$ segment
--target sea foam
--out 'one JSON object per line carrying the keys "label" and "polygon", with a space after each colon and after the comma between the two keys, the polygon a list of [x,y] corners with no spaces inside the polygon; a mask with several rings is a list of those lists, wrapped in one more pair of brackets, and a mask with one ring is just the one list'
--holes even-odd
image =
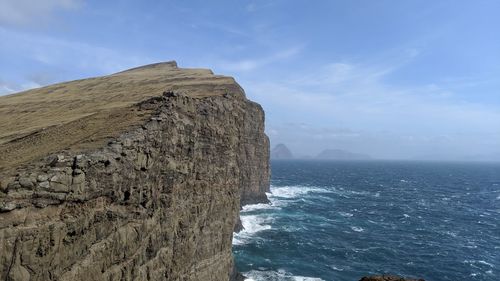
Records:
{"label": "sea foam", "polygon": [[266,281],[270,280],[283,281],[325,281],[320,278],[300,276],[293,275],[281,269],[277,271],[261,271],[253,270],[248,272],[242,273],[248,278],[244,281]]}
{"label": "sea foam", "polygon": [[301,196],[302,195],[310,193],[331,193],[331,191],[327,189],[318,187],[308,186],[272,186],[271,189],[271,193],[268,195],[271,197],[285,198],[288,199],[297,198]]}
{"label": "sea foam", "polygon": [[248,243],[256,233],[262,231],[271,229],[271,224],[272,218],[268,216],[260,215],[241,215],[240,218],[244,229],[238,233],[234,233],[233,238],[233,245],[240,245]]}
{"label": "sea foam", "polygon": [[251,240],[257,236],[255,234],[259,232],[271,229],[271,223],[273,219],[273,214],[265,211],[273,210],[277,210],[281,209],[281,206],[287,205],[287,200],[300,197],[306,194],[316,192],[326,193],[330,191],[319,187],[301,186],[271,186],[271,192],[266,194],[271,202],[267,204],[263,203],[247,205],[243,206],[240,214],[240,218],[244,229],[238,233],[234,233],[233,238],[233,245],[242,245],[250,242]]}
{"label": "sea foam", "polygon": [[246,213],[259,210],[272,209],[274,209],[278,207],[271,204],[261,203],[258,204],[254,204],[246,205],[242,207],[241,213]]}

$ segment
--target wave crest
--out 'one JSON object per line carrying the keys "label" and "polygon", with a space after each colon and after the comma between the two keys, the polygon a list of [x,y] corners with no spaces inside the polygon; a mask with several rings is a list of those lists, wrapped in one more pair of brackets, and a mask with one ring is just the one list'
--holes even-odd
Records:
{"label": "wave crest", "polygon": [[272,198],[274,197],[290,199],[299,197],[302,195],[310,193],[331,193],[332,191],[324,188],[307,186],[271,186],[271,193],[268,193],[268,196]]}
{"label": "wave crest", "polygon": [[275,271],[261,271],[253,270],[242,274],[248,278],[244,281],[267,281],[271,280],[280,281],[325,281],[321,278],[309,277],[299,276],[295,276],[290,273],[280,269],[281,270]]}

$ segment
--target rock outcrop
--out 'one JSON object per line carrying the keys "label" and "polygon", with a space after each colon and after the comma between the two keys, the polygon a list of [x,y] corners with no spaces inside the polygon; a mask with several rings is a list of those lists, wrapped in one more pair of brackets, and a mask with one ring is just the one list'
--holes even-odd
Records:
{"label": "rock outcrop", "polygon": [[238,220],[240,204],[266,201],[265,193],[269,188],[269,142],[264,133],[264,113],[259,105],[247,100],[242,89],[232,78],[214,75],[209,70],[179,69],[173,61],[142,67],[107,76],[64,83],[0,98],[0,277],[6,280],[226,280],[239,275],[233,270],[232,233]]}
{"label": "rock outcrop", "polygon": [[282,144],[277,144],[271,151],[271,159],[292,159],[293,157],[293,155],[286,145]]}

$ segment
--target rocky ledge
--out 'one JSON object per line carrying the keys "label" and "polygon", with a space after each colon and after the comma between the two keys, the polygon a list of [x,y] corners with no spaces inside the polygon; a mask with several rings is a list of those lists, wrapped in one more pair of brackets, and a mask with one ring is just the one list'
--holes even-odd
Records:
{"label": "rocky ledge", "polygon": [[233,78],[215,75],[210,70],[178,68],[174,61],[141,67],[107,76],[63,83],[0,98],[0,255],[0,277],[5,280],[226,280],[240,276],[233,269],[232,234],[239,217],[240,203],[266,202],[265,192],[269,190],[269,143],[264,131],[264,112],[259,105],[246,99],[244,92]]}

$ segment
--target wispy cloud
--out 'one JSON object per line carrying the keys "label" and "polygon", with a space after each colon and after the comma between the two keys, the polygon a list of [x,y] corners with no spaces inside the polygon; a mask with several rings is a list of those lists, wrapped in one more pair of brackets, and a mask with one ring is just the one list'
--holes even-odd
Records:
{"label": "wispy cloud", "polygon": [[236,61],[223,61],[219,63],[219,67],[223,70],[228,71],[251,71],[265,66],[275,62],[285,60],[293,57],[300,53],[304,46],[300,45],[278,51],[268,56],[260,58],[245,59]]}
{"label": "wispy cloud", "polygon": [[[368,64],[357,62],[342,61],[329,63],[315,69],[306,69],[299,75],[291,75],[282,80],[265,82],[249,81],[244,84],[248,95],[275,111],[268,114],[269,129],[274,131],[270,139],[295,143],[298,150],[308,151],[304,144],[312,145],[316,147],[337,146],[361,152],[375,151],[376,156],[384,155],[396,158],[402,158],[430,154],[437,149],[443,154],[456,155],[467,149],[481,153],[489,151],[498,151],[500,146],[500,109],[491,105],[457,99],[452,89],[445,83],[436,82],[422,85],[395,85],[390,82],[390,76],[397,72],[406,62],[396,61],[377,64]],[[295,126],[293,130],[284,129],[278,120],[295,123],[316,124],[311,128]],[[348,130],[349,133],[339,133],[339,129]]]}
{"label": "wispy cloud", "polygon": [[239,36],[244,37],[250,37],[248,33],[248,32],[243,29],[234,27],[233,25],[225,24],[217,22],[211,21],[200,21],[198,22],[190,24],[192,28],[198,29],[202,28],[204,29],[215,30],[230,34]]}
{"label": "wispy cloud", "polygon": [[0,44],[0,51],[5,54],[14,53],[19,59],[26,59],[28,58],[43,64],[54,65],[65,65],[68,61],[72,61],[69,66],[78,68],[98,70],[107,73],[124,69],[128,67],[135,66],[146,61],[152,61],[148,57],[132,55],[123,52],[118,49],[97,46],[86,43],[75,41],[70,41],[62,39],[41,35],[4,29],[0,27],[0,36],[4,39]]}
{"label": "wispy cloud", "polygon": [[6,95],[14,93],[40,87],[42,85],[33,81],[25,81],[24,83],[20,84],[11,84],[0,81],[0,96],[2,95]]}
{"label": "wispy cloud", "polygon": [[[151,58],[127,53],[120,50],[97,46],[81,42],[67,40],[26,32],[11,30],[0,27],[0,37],[4,40],[0,41],[0,52],[7,57],[12,57],[17,59],[8,63],[6,59],[0,67],[0,73],[4,73],[2,78],[8,83],[3,86],[3,93],[23,90],[46,84],[84,77],[107,74],[115,72],[139,65],[154,62]],[[18,76],[14,79],[9,80],[7,76],[10,67],[17,67],[27,69],[23,77]]]}
{"label": "wispy cloud", "polygon": [[40,21],[50,20],[56,10],[74,10],[82,5],[82,0],[39,0],[35,1],[27,0],[0,0],[0,24],[9,25],[23,25],[40,24]]}
{"label": "wispy cloud", "polygon": [[274,6],[276,1],[266,0],[268,1],[252,1],[248,4],[245,6],[246,11],[251,13],[256,12],[262,9],[267,8]]}
{"label": "wispy cloud", "polygon": [[0,95],[3,95],[12,93],[16,91],[17,90],[13,89],[8,85],[4,83],[0,82]]}

